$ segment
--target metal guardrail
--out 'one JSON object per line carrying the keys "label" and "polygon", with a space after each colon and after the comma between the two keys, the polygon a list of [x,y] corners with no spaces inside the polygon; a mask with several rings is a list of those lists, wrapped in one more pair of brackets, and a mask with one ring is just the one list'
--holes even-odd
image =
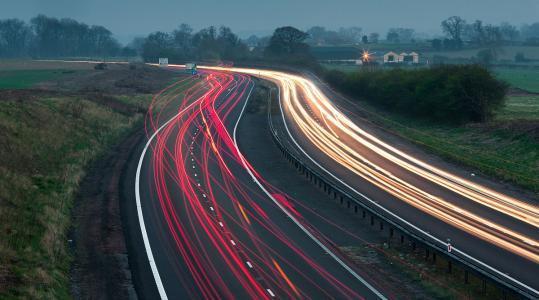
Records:
{"label": "metal guardrail", "polygon": [[446,247],[433,242],[428,238],[418,234],[392,220],[377,210],[358,199],[349,192],[339,187],[319,171],[309,166],[298,157],[291,152],[283,143],[279,137],[272,120],[271,113],[271,92],[268,101],[268,111],[267,115],[269,127],[271,132],[272,139],[277,146],[289,161],[294,163],[297,169],[310,174],[314,179],[319,181],[329,188],[328,193],[332,192],[348,199],[377,218],[382,220],[402,233],[419,243],[443,255],[453,261],[457,262],[479,275],[497,284],[502,287],[512,291],[521,296],[531,299],[539,299],[539,295],[532,291],[523,288],[519,285],[514,284],[510,282],[474,263],[453,253],[448,252]]}

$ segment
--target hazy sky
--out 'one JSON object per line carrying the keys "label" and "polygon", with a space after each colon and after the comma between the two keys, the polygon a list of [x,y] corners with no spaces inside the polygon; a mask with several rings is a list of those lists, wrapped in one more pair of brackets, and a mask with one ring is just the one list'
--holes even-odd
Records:
{"label": "hazy sky", "polygon": [[253,33],[268,33],[277,26],[290,25],[305,29],[313,25],[320,25],[332,28],[343,26],[359,26],[368,32],[376,31],[384,34],[389,27],[411,27],[420,32],[435,33],[440,31],[440,21],[452,15],[458,15],[470,20],[481,19],[489,23],[508,21],[517,25],[524,23],[539,22],[539,0],[346,0],[220,0],[40,0],[1,0],[0,18],[18,17],[27,20],[39,13],[57,17],[70,17],[87,23],[104,25],[111,30],[123,41],[135,35],[145,34],[158,30],[171,30],[181,23],[189,23],[196,29],[211,25],[226,25],[242,35]]}

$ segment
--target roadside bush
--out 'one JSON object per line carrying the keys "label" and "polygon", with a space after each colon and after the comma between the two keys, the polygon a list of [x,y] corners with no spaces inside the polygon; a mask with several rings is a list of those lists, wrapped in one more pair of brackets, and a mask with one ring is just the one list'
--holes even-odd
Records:
{"label": "roadside bush", "polygon": [[337,71],[329,71],[325,73],[325,79],[334,87],[354,97],[362,98],[384,109],[410,116],[438,122],[459,124],[469,122],[484,122],[489,120],[495,111],[503,105],[508,87],[506,83],[498,80],[484,67],[477,65],[450,65],[418,70],[408,70],[398,69],[367,72],[344,73]]}

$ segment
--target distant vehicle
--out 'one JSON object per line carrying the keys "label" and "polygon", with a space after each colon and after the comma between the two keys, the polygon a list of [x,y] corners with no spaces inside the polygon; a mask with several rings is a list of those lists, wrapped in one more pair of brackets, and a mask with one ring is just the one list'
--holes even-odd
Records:
{"label": "distant vehicle", "polygon": [[195,63],[187,63],[185,64],[186,70],[186,72],[192,74],[192,75],[196,75],[197,73],[197,64]]}
{"label": "distant vehicle", "polygon": [[168,58],[159,58],[159,66],[162,67],[168,67],[169,61],[168,63]]}
{"label": "distant vehicle", "polygon": [[105,63],[99,63],[95,65],[94,68],[96,70],[106,70],[107,68],[107,64]]}

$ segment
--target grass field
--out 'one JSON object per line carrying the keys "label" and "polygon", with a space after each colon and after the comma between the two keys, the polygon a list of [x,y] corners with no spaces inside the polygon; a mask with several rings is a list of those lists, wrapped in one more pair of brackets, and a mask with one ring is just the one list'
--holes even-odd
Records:
{"label": "grass field", "polygon": [[8,274],[8,282],[22,282],[24,286],[9,284],[6,291],[0,290],[0,298],[66,299],[70,297],[68,276],[71,259],[67,251],[67,229],[70,223],[70,211],[79,182],[84,175],[85,167],[140,119],[141,115],[125,116],[106,107],[84,99],[64,96],[66,97],[48,97],[33,101],[22,102],[10,101],[0,101],[0,134],[2,142],[0,146],[0,193],[2,197],[0,205],[0,229],[3,234],[0,240],[0,270]]}
{"label": "grass field", "polygon": [[358,71],[361,67],[362,66],[352,65],[334,64],[330,64],[324,63],[320,65],[329,70],[337,70],[343,72],[353,72]]}
{"label": "grass field", "polygon": [[539,95],[513,95],[508,97],[505,107],[496,115],[497,120],[515,120],[519,119],[530,120],[535,120],[539,121]]}
{"label": "grass field", "polygon": [[501,79],[506,81],[511,85],[518,88],[531,92],[539,93],[539,68],[495,68],[494,71],[497,76]]}
{"label": "grass field", "polygon": [[539,118],[537,97],[519,96],[512,96],[508,99],[506,107],[497,114],[495,120],[486,124],[471,124],[457,127],[432,124],[390,113],[378,109],[361,100],[360,106],[369,119],[380,126],[391,131],[439,156],[464,164],[480,172],[514,183],[535,192],[539,192],[539,178],[535,175],[539,174],[539,142],[536,131]]}
{"label": "grass field", "polygon": [[[529,59],[539,60],[539,47],[527,46],[507,46],[499,48],[498,59],[503,60],[514,61],[515,55],[518,53],[523,53],[526,58]],[[442,56],[454,59],[468,59],[476,56],[478,52],[485,48],[474,48],[470,49],[466,49],[449,51],[428,51],[423,53],[426,57]]]}
{"label": "grass field", "polygon": [[33,87],[36,84],[45,81],[54,80],[58,79],[67,74],[71,74],[77,71],[72,70],[10,70],[8,71],[0,71],[0,89],[24,89]]}
{"label": "grass field", "polygon": [[[151,95],[136,92],[142,80],[150,85],[157,92],[175,78],[176,74],[165,74],[161,71],[147,68],[134,70],[125,67],[118,72],[98,71],[88,81],[88,71],[69,73],[71,83],[84,84],[89,83],[101,88],[107,95],[78,92],[83,86],[72,85],[72,90],[62,90],[47,91],[22,89],[41,81],[63,75],[57,71],[9,71],[11,75],[2,82],[11,82],[9,86],[19,90],[0,90],[0,299],[71,299],[69,275],[72,258],[69,249],[67,233],[71,223],[71,210],[80,181],[84,177],[86,168],[135,127],[142,124],[144,112],[151,99]],[[117,90],[115,82],[121,82],[123,86],[134,86]],[[135,80],[131,85],[125,80]]]}

